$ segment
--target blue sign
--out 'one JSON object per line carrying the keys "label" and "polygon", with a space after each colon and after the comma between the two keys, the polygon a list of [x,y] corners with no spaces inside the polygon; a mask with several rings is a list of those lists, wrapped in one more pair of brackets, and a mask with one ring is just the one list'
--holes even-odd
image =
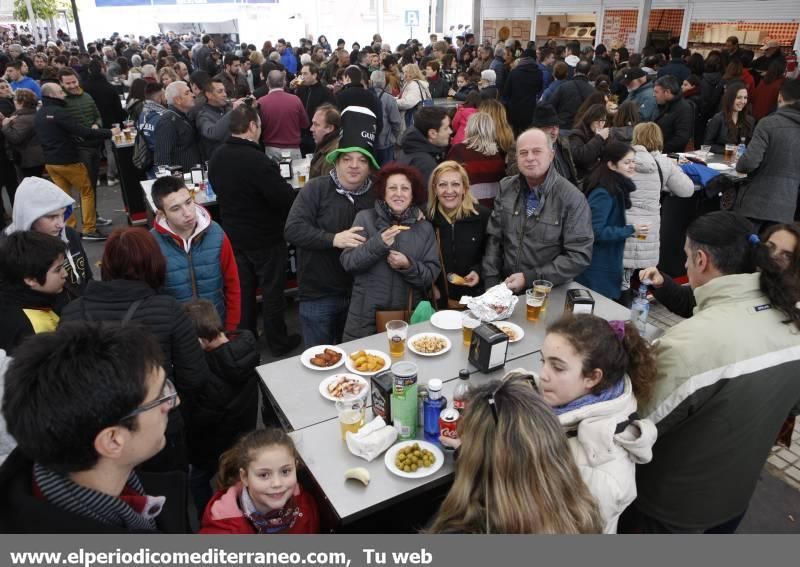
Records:
{"label": "blue sign", "polygon": [[419,26],[419,10],[405,10],[405,16],[404,20],[405,22],[405,26],[411,27],[415,27]]}

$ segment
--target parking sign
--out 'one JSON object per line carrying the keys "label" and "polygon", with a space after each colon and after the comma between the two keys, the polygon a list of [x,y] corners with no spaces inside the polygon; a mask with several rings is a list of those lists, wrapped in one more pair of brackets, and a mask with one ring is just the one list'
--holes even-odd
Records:
{"label": "parking sign", "polygon": [[419,24],[419,10],[405,10],[405,25],[409,27],[417,27]]}

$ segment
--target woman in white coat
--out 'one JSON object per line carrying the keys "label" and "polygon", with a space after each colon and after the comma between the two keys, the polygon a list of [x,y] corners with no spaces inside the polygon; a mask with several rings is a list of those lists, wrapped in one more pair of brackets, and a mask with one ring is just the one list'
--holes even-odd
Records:
{"label": "woman in white coat", "polygon": [[411,117],[416,109],[423,104],[423,100],[432,100],[429,89],[429,85],[422,72],[416,64],[407,64],[402,69],[404,82],[402,91],[397,100],[398,107],[401,112],[402,121],[404,128],[411,126]]}
{"label": "woman in white coat", "polygon": [[644,224],[650,225],[646,238],[628,238],[625,244],[623,263],[624,273],[622,286],[623,298],[631,297],[630,280],[634,271],[644,266],[655,266],[659,263],[660,234],[660,203],[661,193],[665,192],[678,197],[691,197],[694,193],[694,185],[692,181],[673,160],[662,154],[664,144],[661,129],[653,121],[636,125],[633,130],[632,146],[635,152],[635,173],[632,179],[637,189],[630,194],[632,206],[626,210],[626,224]]}
{"label": "woman in white coat", "polygon": [[640,419],[635,415],[639,401],[646,401],[650,396],[656,376],[655,360],[649,345],[640,335],[632,323],[620,321],[608,321],[593,315],[580,314],[559,321],[549,328],[542,348],[543,364],[538,383],[543,399],[552,407],[567,435],[570,447],[583,480],[598,503],[604,524],[604,533],[616,533],[619,516],[636,497],[635,465],[650,462],[657,433],[652,421]]}

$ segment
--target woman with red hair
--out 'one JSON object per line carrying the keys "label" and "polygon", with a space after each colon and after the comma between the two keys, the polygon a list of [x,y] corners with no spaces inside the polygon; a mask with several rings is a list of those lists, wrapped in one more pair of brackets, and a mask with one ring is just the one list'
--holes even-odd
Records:
{"label": "woman with red hair", "polygon": [[421,176],[415,168],[392,162],[386,165],[377,173],[373,183],[376,199],[374,208],[360,211],[355,218],[353,227],[360,227],[365,241],[357,247],[344,249],[340,257],[343,268],[354,277],[353,289],[343,339],[347,341],[385,331],[376,326],[376,310],[381,309],[407,309],[410,303],[412,309],[426,294],[441,271],[435,236],[432,226],[425,218],[422,211],[427,195]]}
{"label": "woman with red hair", "polygon": [[166,375],[174,384],[181,398],[181,412],[171,412],[167,431],[167,445],[159,454],[145,464],[145,468],[164,470],[184,469],[187,462],[186,449],[181,414],[186,413],[199,400],[214,399],[214,393],[207,391],[213,379],[208,368],[193,325],[176,298],[158,291],[164,285],[166,274],[166,261],[153,235],[145,229],[129,227],[116,229],[106,241],[101,267],[102,281],[93,280],[89,282],[82,296],[65,307],[60,322],[79,320],[94,322],[120,322],[124,324],[139,324],[153,334],[159,341],[164,357],[163,365]]}

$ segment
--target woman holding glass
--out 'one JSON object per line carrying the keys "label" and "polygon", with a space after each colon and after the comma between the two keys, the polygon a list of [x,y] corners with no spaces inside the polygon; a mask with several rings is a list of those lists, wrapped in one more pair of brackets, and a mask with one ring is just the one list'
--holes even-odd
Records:
{"label": "woman holding glass", "polygon": [[442,272],[436,283],[434,293],[438,308],[461,308],[458,302],[462,295],[478,296],[484,292],[484,286],[480,276],[480,270],[486,239],[486,229],[491,211],[475,201],[471,193],[469,180],[466,170],[455,161],[444,161],[433,171],[429,187],[428,202],[428,216],[434,228],[442,264]]}
{"label": "woman holding glass", "polygon": [[352,227],[360,227],[364,242],[356,247],[344,249],[340,258],[343,268],[355,278],[343,338],[347,341],[384,331],[376,327],[376,311],[380,309],[413,309],[430,288],[441,270],[433,227],[425,218],[419,207],[425,202],[426,195],[421,177],[415,168],[390,162],[378,172],[373,183],[376,199],[374,208],[360,211],[356,216]]}

